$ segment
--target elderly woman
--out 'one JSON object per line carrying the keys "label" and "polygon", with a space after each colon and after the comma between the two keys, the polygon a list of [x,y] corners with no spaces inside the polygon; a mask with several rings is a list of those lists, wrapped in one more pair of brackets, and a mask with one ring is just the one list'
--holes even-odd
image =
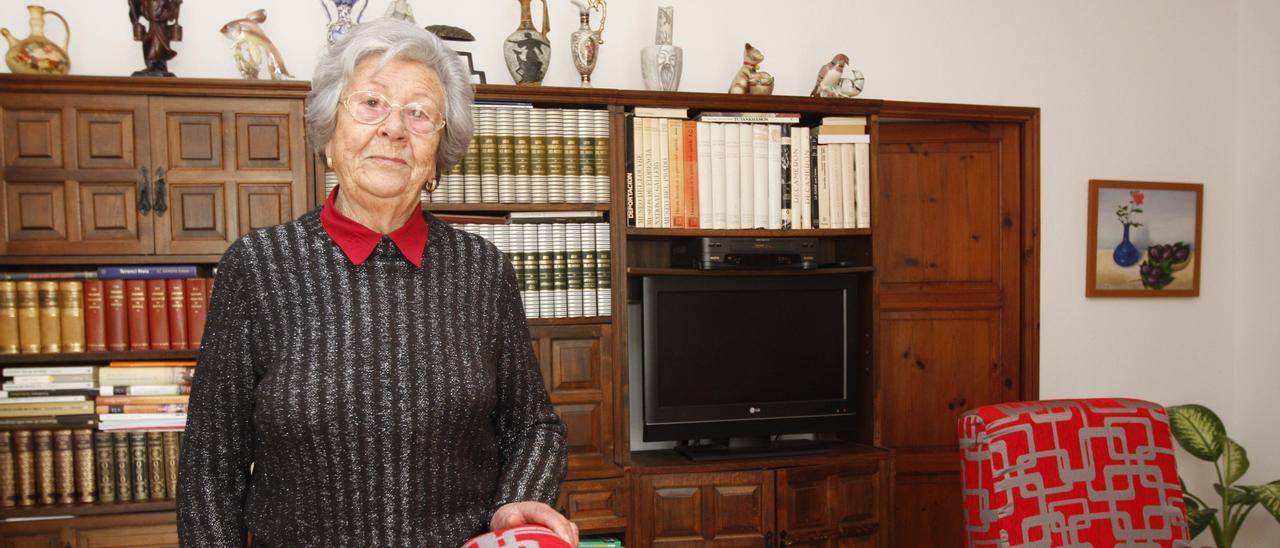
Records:
{"label": "elderly woman", "polygon": [[179,474],[178,525],[183,545],[243,545],[251,531],[254,546],[456,546],[484,531],[524,524],[544,524],[570,543],[577,543],[577,527],[551,508],[566,470],[565,429],[550,405],[532,348],[513,270],[492,243],[454,229],[420,210],[420,192],[434,190],[438,175],[460,161],[472,135],[470,82],[458,56],[431,33],[400,21],[383,19],[359,25],[318,63],[306,110],[307,131],[341,181],[322,207],[285,224],[248,234],[232,245],[221,261],[195,378]]}

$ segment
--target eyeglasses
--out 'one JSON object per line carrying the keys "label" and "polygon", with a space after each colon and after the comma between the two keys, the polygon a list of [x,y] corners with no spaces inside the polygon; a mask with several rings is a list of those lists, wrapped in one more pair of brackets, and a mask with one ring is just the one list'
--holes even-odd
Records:
{"label": "eyeglasses", "polygon": [[400,109],[405,128],[410,132],[419,135],[431,135],[444,127],[445,120],[436,121],[436,116],[433,109],[421,103],[412,103],[401,105],[393,103],[379,93],[371,91],[355,91],[340,102],[356,122],[369,125],[377,125],[383,123],[390,115],[393,110]]}

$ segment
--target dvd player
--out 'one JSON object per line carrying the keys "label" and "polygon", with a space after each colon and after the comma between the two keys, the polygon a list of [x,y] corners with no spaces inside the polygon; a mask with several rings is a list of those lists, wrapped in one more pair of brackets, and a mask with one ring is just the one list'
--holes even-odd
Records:
{"label": "dvd player", "polygon": [[817,238],[755,238],[733,237],[700,237],[675,240],[671,246],[671,265],[676,268],[693,268],[705,270],[734,269],[816,269],[818,243]]}

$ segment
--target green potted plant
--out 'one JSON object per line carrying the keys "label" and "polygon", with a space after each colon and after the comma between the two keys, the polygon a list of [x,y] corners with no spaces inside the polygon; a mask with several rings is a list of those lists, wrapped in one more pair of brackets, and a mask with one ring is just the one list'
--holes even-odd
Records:
{"label": "green potted plant", "polygon": [[1276,520],[1280,522],[1280,480],[1253,486],[1235,484],[1249,469],[1249,461],[1245,449],[1227,435],[1224,424],[1212,410],[1200,405],[1190,404],[1167,408],[1173,437],[1183,449],[1196,458],[1213,463],[1218,477],[1214,487],[1221,502],[1221,511],[1188,490],[1185,483],[1180,480],[1187,510],[1187,517],[1191,538],[1195,538],[1207,528],[1211,533],[1218,548],[1231,547],[1242,524],[1256,506],[1262,505]]}

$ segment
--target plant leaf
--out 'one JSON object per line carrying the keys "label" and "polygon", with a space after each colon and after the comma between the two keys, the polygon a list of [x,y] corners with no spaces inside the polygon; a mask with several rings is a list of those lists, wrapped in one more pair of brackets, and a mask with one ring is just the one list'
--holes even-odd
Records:
{"label": "plant leaf", "polygon": [[1228,486],[1232,485],[1244,475],[1249,468],[1249,462],[1246,450],[1236,442],[1229,437],[1224,435],[1222,438],[1223,453],[1222,457],[1225,465],[1224,469],[1225,481]]}
{"label": "plant leaf", "polygon": [[1280,481],[1267,484],[1251,488],[1251,494],[1257,497],[1262,506],[1266,508],[1277,521],[1280,522]]}
{"label": "plant leaf", "polygon": [[[1258,501],[1248,486],[1233,486],[1229,488],[1229,493],[1227,497],[1227,505],[1249,505],[1256,504]],[[1222,484],[1214,483],[1214,489],[1219,497],[1223,497],[1223,489]]]}
{"label": "plant leaf", "polygon": [[1193,510],[1188,507],[1187,515],[1187,519],[1190,532],[1190,538],[1193,539],[1208,528],[1216,512],[1214,509],[1197,509]]}
{"label": "plant leaf", "polygon": [[1192,455],[1202,460],[1213,462],[1220,458],[1223,448],[1222,440],[1225,436],[1225,427],[1219,417],[1207,407],[1195,404],[1167,407],[1173,436],[1182,448]]}

